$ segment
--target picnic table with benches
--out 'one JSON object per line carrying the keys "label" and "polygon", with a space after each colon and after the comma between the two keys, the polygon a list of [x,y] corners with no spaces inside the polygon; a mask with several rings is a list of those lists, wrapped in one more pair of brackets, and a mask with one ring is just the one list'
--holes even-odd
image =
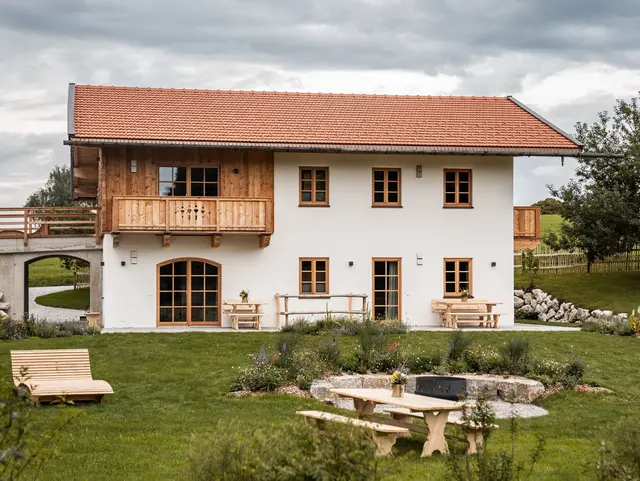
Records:
{"label": "picnic table with benches", "polygon": [[464,301],[459,298],[432,299],[432,312],[440,314],[440,327],[457,328],[459,324],[477,324],[483,327],[489,327],[497,328],[501,313],[493,312],[493,307],[503,303],[484,300],[471,299]]}
{"label": "picnic table with benches", "polygon": [[264,313],[260,312],[262,304],[262,302],[258,301],[244,302],[240,299],[224,300],[223,312],[231,317],[232,324],[232,328],[238,331],[240,325],[247,325],[261,331],[261,317],[265,315]]}

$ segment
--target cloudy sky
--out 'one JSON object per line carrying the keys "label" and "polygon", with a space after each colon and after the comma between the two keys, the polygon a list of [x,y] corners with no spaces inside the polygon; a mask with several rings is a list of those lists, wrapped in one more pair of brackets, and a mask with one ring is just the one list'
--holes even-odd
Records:
{"label": "cloudy sky", "polygon": [[[593,121],[598,111],[610,109],[616,98],[628,98],[640,91],[640,0],[291,0],[0,0],[0,206],[21,205],[30,192],[42,185],[52,165],[68,163],[68,147],[62,146],[66,130],[66,99],[68,82],[98,84],[190,88],[237,89],[406,94],[513,95],[570,133],[576,121]],[[562,168],[559,159],[516,159],[515,203],[528,204],[547,195],[546,183],[562,184],[572,176],[576,161],[568,160]]]}

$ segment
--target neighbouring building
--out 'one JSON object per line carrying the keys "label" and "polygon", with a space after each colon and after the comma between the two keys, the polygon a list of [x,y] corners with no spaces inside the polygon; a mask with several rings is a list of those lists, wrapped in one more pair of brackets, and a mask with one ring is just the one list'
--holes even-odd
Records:
{"label": "neighbouring building", "polygon": [[502,325],[513,324],[513,247],[514,243],[513,156],[577,156],[583,148],[574,139],[511,97],[449,97],[192,90],[69,85],[69,128],[66,143],[71,146],[75,198],[96,200],[99,210],[98,234],[103,236],[102,320],[106,328],[148,328],[177,325],[230,325],[220,306],[223,299],[236,298],[243,288],[265,303],[264,327],[276,327],[275,293],[306,296],[295,300],[297,310],[346,310],[346,299],[326,297],[330,294],[364,293],[374,317],[399,318],[414,326],[437,326],[440,318],[431,312],[431,299],[457,295],[466,288],[476,297],[501,301]]}

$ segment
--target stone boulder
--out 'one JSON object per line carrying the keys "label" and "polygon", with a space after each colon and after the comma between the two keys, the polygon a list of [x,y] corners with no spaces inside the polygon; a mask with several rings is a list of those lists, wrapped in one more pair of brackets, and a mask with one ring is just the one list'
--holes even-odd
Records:
{"label": "stone boulder", "polygon": [[530,304],[533,298],[533,297],[532,293],[525,293],[523,297],[525,303]]}
{"label": "stone boulder", "polygon": [[545,321],[551,321],[555,319],[556,311],[555,311],[552,309],[550,309],[546,314],[544,318]]}
{"label": "stone boulder", "polygon": [[529,315],[533,313],[534,311],[534,309],[529,305],[523,305],[519,310],[522,315]]}
{"label": "stone boulder", "polygon": [[9,307],[9,303],[5,302],[0,302],[0,310],[3,311],[8,311]]}
{"label": "stone boulder", "polygon": [[590,316],[589,312],[587,309],[579,308],[577,310],[577,314],[576,316],[578,321],[583,322],[587,320]]}
{"label": "stone boulder", "polygon": [[516,296],[514,296],[514,308],[517,309],[518,309],[525,305],[525,304],[524,300]]}
{"label": "stone boulder", "polygon": [[531,290],[531,294],[536,297],[537,297],[541,294],[545,294],[544,293],[541,289],[536,289],[538,288]]}
{"label": "stone boulder", "polygon": [[536,309],[539,304],[537,300],[533,298],[527,303],[533,308]]}
{"label": "stone boulder", "polygon": [[514,296],[521,298],[523,298],[525,294],[525,292],[523,290],[517,289],[515,290],[514,291]]}

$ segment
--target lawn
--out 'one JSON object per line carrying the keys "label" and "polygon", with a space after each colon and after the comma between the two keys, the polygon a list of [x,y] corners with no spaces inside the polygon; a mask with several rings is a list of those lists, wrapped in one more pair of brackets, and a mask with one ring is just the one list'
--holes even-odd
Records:
{"label": "lawn", "polygon": [[[602,273],[588,273],[546,274],[541,276],[535,283],[537,287],[563,301],[569,301],[582,308],[611,310],[615,312],[630,312],[640,304],[640,272],[606,272]],[[527,281],[520,273],[516,273],[515,280],[516,288],[522,288],[527,285]]]}
{"label": "lawn", "polygon": [[558,231],[562,222],[562,217],[557,214],[548,214],[544,215],[541,215],[541,235],[543,236],[549,232],[554,232]]}
{"label": "lawn", "polygon": [[80,288],[78,289],[72,289],[48,294],[37,297],[35,301],[37,304],[45,306],[71,309],[88,310],[90,305],[90,288]]}
{"label": "lawn", "polygon": [[[49,480],[87,479],[98,480],[178,479],[183,475],[187,456],[201,435],[214,430],[218,421],[238,418],[249,435],[251,428],[275,425],[292,420],[299,409],[330,409],[319,402],[294,397],[269,395],[255,398],[234,398],[225,393],[235,377],[235,367],[248,364],[249,354],[258,351],[262,345],[275,343],[276,335],[269,333],[205,333],[161,334],[110,334],[97,336],[0,342],[1,368],[9,375],[9,349],[90,348],[94,377],[110,381],[115,391],[104,407],[93,404],[75,407],[85,415],[61,437],[59,457],[46,464],[42,478]],[[598,442],[614,424],[624,419],[636,419],[640,387],[637,370],[640,363],[640,340],[580,332],[540,332],[534,333],[481,332],[471,334],[478,345],[492,346],[517,336],[527,337],[540,357],[562,360],[578,355],[586,357],[587,379],[617,391],[612,395],[564,392],[543,400],[540,404],[551,412],[549,416],[522,421],[522,430],[517,446],[523,458],[541,433],[547,438],[546,452],[533,479],[585,479],[582,463],[594,459]],[[389,480],[447,480],[445,459],[440,456],[422,460],[419,455],[422,438],[418,435],[411,439],[399,439],[395,457],[382,462]],[[390,338],[399,341],[401,348],[431,351],[445,347],[451,333],[416,332]],[[496,433],[495,445],[507,446],[509,434],[505,422],[501,421],[502,429]],[[338,338],[343,352],[356,346],[356,338]],[[46,419],[54,417],[55,408],[46,407],[41,410]]]}
{"label": "lawn", "polygon": [[59,258],[47,258],[36,262],[29,265],[29,287],[53,286],[64,285],[73,285],[74,277],[72,271],[64,269],[61,265]]}

